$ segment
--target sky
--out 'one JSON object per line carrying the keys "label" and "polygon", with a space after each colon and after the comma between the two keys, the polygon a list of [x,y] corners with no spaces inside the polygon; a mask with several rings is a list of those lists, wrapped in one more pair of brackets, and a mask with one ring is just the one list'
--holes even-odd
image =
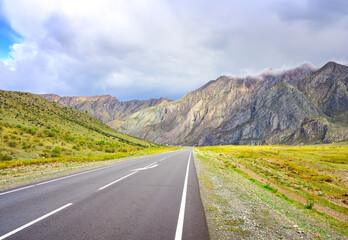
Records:
{"label": "sky", "polygon": [[303,63],[309,63],[319,68],[329,61],[335,61],[342,64],[348,64],[348,0],[213,0],[68,0],[0,0],[0,89],[41,93],[53,93],[63,96],[87,96],[107,94],[117,97],[120,101],[165,97],[176,100],[189,92],[222,75],[244,76],[260,73],[266,69],[284,69],[296,67]]}

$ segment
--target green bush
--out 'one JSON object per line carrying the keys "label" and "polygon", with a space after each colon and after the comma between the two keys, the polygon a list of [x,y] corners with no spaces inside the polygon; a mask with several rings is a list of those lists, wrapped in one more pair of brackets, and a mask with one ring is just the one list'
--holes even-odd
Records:
{"label": "green bush", "polygon": [[11,141],[7,144],[11,147],[16,147],[17,143],[16,141]]}
{"label": "green bush", "polygon": [[56,137],[58,132],[57,131],[59,130],[53,131],[56,129],[48,130],[50,129],[46,129],[42,132],[48,137],[52,137],[55,138]]}
{"label": "green bush", "polygon": [[105,140],[100,140],[99,142],[98,140],[96,144],[99,145],[105,145]]}
{"label": "green bush", "polygon": [[64,137],[64,140],[67,141],[74,141],[75,139],[76,138],[68,134],[67,133]]}
{"label": "green bush", "polygon": [[306,209],[313,209],[314,205],[314,200],[312,199],[307,199],[307,202],[305,206]]}
{"label": "green bush", "polygon": [[26,129],[26,132],[32,135],[35,135],[37,131],[37,129],[35,128],[30,128]]}
{"label": "green bush", "polygon": [[31,147],[32,146],[26,143],[23,143],[22,147],[23,149],[27,149]]}
{"label": "green bush", "polygon": [[115,151],[115,149],[113,148],[109,148],[105,149],[105,152],[108,153],[114,153]]}
{"label": "green bush", "polygon": [[55,147],[52,151],[52,153],[59,154],[61,153],[61,148],[57,147]]}
{"label": "green bush", "polygon": [[12,160],[12,156],[8,154],[4,153],[6,154],[0,154],[0,160],[1,160],[5,161]]}

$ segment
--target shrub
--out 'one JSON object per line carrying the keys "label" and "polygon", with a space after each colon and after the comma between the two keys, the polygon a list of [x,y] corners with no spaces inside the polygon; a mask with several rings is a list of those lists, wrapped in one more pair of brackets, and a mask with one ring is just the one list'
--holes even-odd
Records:
{"label": "shrub", "polygon": [[55,132],[49,131],[47,134],[48,137],[56,137],[57,135]]}
{"label": "shrub", "polygon": [[8,154],[4,153],[6,154],[0,154],[0,160],[7,161],[8,160],[12,160],[12,156]]}
{"label": "shrub", "polygon": [[319,177],[319,181],[330,182],[334,181],[333,180],[333,177],[329,175],[325,174],[324,174]]}
{"label": "shrub", "polygon": [[31,147],[32,146],[26,143],[23,143],[22,147],[23,149],[27,149]]}
{"label": "shrub", "polygon": [[41,151],[40,156],[45,158],[49,157],[49,154],[46,152],[42,152]]}
{"label": "shrub", "polygon": [[11,147],[16,147],[17,143],[16,141],[11,141],[7,144]]}
{"label": "shrub", "polygon": [[58,132],[59,132],[59,131],[55,129],[49,130],[50,129],[45,129],[44,132],[45,135],[49,137],[56,137]]}
{"label": "shrub", "polygon": [[77,150],[78,148],[75,144],[72,148],[72,149]]}
{"label": "shrub", "polygon": [[59,147],[55,147],[52,151],[52,153],[60,154],[61,153],[61,149]]}
{"label": "shrub", "polygon": [[115,149],[113,148],[109,148],[105,149],[105,152],[108,153],[114,153],[115,151]]}
{"label": "shrub", "polygon": [[306,209],[313,209],[314,205],[314,200],[312,199],[307,199],[307,202],[305,206]]}
{"label": "shrub", "polygon": [[30,128],[26,129],[26,132],[32,135],[35,135],[37,131],[37,129],[35,128]]}
{"label": "shrub", "polygon": [[269,190],[273,192],[273,193],[277,193],[278,191],[278,189],[276,188],[271,187],[269,181],[265,186],[264,184],[264,188]]}
{"label": "shrub", "polygon": [[98,140],[96,144],[99,145],[105,145],[105,140],[100,140],[99,142]]}

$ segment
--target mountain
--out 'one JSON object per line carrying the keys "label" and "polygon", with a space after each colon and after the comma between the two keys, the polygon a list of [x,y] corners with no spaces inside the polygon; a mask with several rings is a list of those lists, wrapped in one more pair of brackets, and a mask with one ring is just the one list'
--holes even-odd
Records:
{"label": "mountain", "polygon": [[134,151],[157,145],[116,131],[95,118],[83,112],[48,101],[36,95],[23,92],[4,91],[0,89],[0,160],[17,159],[30,159],[43,157],[62,156],[102,155],[113,154],[120,152]]}
{"label": "mountain", "polygon": [[301,80],[297,85],[299,90],[303,92],[306,96],[312,103],[312,104],[320,109],[328,116],[333,118],[337,118],[342,121],[348,122],[348,67],[333,62],[329,62],[315,73]]}
{"label": "mountain", "polygon": [[[318,143],[343,140],[339,138],[333,139],[333,130],[330,124],[323,115],[295,86],[285,82],[280,82],[242,109],[235,115],[206,137],[206,141],[202,144],[207,145],[234,144],[250,144],[255,145],[288,143]],[[343,128],[342,130],[346,132],[345,136],[348,137],[348,131]],[[307,130],[307,134],[304,134],[305,129]],[[308,131],[311,127],[312,132]]]}
{"label": "mountain", "polygon": [[143,100],[144,101],[137,100],[122,102],[118,101],[118,99],[109,95],[105,95],[88,97],[61,97],[57,95],[53,94],[42,94],[38,95],[50,101],[61,104],[61,105],[75,108],[83,112],[86,112],[112,127],[117,127],[122,120],[132,114],[140,110],[150,107],[158,105],[164,103],[172,101],[166,98]]}
{"label": "mountain", "polygon": [[108,96],[97,96],[89,98],[66,97],[62,98],[51,94],[50,100],[85,111],[107,123],[114,128],[124,133],[150,141],[163,144],[192,145],[243,144],[292,144],[325,143],[348,140],[348,67],[330,61],[319,70],[306,63],[296,68],[283,72],[269,70],[255,77],[236,77],[222,76],[189,93],[177,101],[170,101],[166,99],[139,101],[133,101],[121,103],[115,98]]}
{"label": "mountain", "polygon": [[293,85],[286,83],[278,83],[268,91],[251,103],[243,108],[232,118],[228,120],[208,136],[203,144],[206,145],[229,144],[275,144],[282,143],[289,144],[312,143],[327,143],[348,140],[348,67],[333,62],[329,62],[317,71],[301,80],[296,84],[297,88]]}
{"label": "mountain", "polygon": [[302,79],[312,74],[316,70],[311,65],[306,64],[297,68],[280,73],[269,71],[256,77],[250,77],[240,78],[223,76],[214,81],[211,81],[202,87],[188,94],[182,98],[176,101],[141,110],[126,118],[123,122],[117,129],[122,132],[145,139],[159,143],[166,143],[186,145],[203,145],[207,143],[207,138],[214,130],[218,128],[228,120],[234,117],[244,107],[259,97],[276,83],[281,82],[287,82],[292,84],[296,84]]}

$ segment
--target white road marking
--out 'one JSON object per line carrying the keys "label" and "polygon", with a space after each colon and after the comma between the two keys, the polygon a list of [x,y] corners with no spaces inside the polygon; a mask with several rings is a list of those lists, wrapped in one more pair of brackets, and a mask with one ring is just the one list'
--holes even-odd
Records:
{"label": "white road marking", "polygon": [[[59,178],[39,183],[24,187],[0,193],[0,196],[19,191],[23,190],[37,186],[42,185],[53,182],[62,180],[73,177],[89,173],[113,167],[118,166],[122,164],[129,163],[135,161],[140,160],[144,158],[148,158],[153,156],[155,155],[149,155],[151,156],[147,156],[141,157],[131,160],[118,163],[108,166],[102,167],[95,169],[79,173],[74,174]],[[170,156],[167,157],[161,160],[160,161],[164,160],[170,157],[172,156]],[[166,153],[162,153],[160,154],[165,154],[169,152],[164,152]],[[173,156],[179,153],[176,153],[172,155]],[[171,153],[170,151],[169,153]]]}
{"label": "white road marking", "polygon": [[140,171],[150,169],[158,166],[157,162],[155,162],[153,163],[148,165],[142,168],[140,168],[132,170],[130,171]]}
{"label": "white road marking", "polygon": [[137,173],[137,171],[133,171],[135,172],[132,172],[129,174],[123,177],[108,184],[98,189],[98,191],[102,190],[120,181],[136,173]]}
{"label": "white road marking", "polygon": [[169,158],[167,157],[164,158],[158,161],[163,161]]}
{"label": "white road marking", "polygon": [[9,191],[1,193],[0,192],[0,196],[3,195],[19,191],[30,188],[35,186],[36,185],[31,185],[29,186],[24,187],[17,189],[16,189]]}
{"label": "white road marking", "polygon": [[147,158],[152,156],[154,155],[149,155],[151,156],[147,156],[134,159],[135,160],[126,161],[119,163],[114,164],[109,166],[102,167],[95,169],[83,172],[70,175],[55,179],[39,183],[24,187],[12,190],[6,192],[0,193],[0,196],[19,191],[34,187],[35,186],[43,185],[45,184],[54,182],[77,176],[93,172],[117,166],[127,163],[133,162],[134,161],[139,160],[143,158]]}
{"label": "white road marking", "polygon": [[69,203],[45,215],[30,222],[8,233],[2,236],[0,236],[0,240],[2,240],[24,229],[46,218],[68,207],[72,205],[72,203]]}
{"label": "white road marking", "polygon": [[187,188],[188,180],[189,166],[191,158],[191,153],[190,153],[188,162],[187,167],[186,173],[183,190],[181,204],[179,214],[176,231],[175,238],[175,240],[180,240],[182,239],[183,227],[185,211],[186,200]]}
{"label": "white road marking", "polygon": [[[1,193],[0,192],[0,196],[3,195],[18,191],[22,190],[36,186],[42,185],[53,182],[62,180],[73,177],[89,173],[101,170],[107,168],[108,168],[112,167],[117,165],[112,165],[112,166],[101,167],[101,168],[96,169],[79,173],[78,173],[63,177],[39,183],[25,187],[9,191]],[[123,163],[119,163],[118,165],[122,164]]]}

